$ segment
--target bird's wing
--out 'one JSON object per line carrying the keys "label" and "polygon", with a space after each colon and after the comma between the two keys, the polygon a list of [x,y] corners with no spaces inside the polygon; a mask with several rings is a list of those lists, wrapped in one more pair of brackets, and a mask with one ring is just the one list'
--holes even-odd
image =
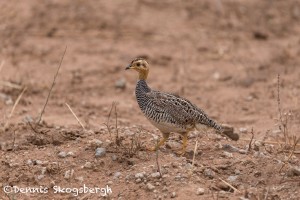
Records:
{"label": "bird's wing", "polygon": [[153,109],[157,112],[163,112],[167,114],[171,119],[175,121],[175,123],[182,125],[195,125],[195,123],[199,123],[199,118],[207,118],[206,114],[201,110],[194,105],[189,101],[176,95],[171,94],[167,93],[163,93],[158,91],[153,91],[153,90],[145,95],[151,100]]}

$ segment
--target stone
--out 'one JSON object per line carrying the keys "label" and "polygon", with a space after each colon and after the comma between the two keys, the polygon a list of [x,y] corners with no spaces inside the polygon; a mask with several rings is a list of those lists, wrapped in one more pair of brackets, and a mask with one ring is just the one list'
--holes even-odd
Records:
{"label": "stone", "polygon": [[151,191],[153,191],[155,188],[155,186],[150,183],[146,183],[148,184],[146,185],[148,190]]}
{"label": "stone", "polygon": [[153,178],[160,178],[161,176],[159,172],[154,172],[156,173],[152,173],[151,176]]}
{"label": "stone", "polygon": [[205,191],[204,188],[197,188],[196,194],[199,195],[203,195]]}
{"label": "stone", "polygon": [[114,177],[114,178],[118,179],[116,178],[120,178],[121,174],[121,172],[115,172]]}
{"label": "stone", "polygon": [[135,178],[138,179],[138,178],[143,179],[144,177],[144,173],[142,172],[143,173],[139,173],[135,174]]}
{"label": "stone", "polygon": [[106,152],[106,149],[104,148],[97,148],[95,154],[96,157],[101,157],[105,156]]}
{"label": "stone", "polygon": [[203,173],[206,177],[213,178],[214,178],[215,174],[215,172],[208,168],[204,170]]}
{"label": "stone", "polygon": [[62,151],[58,153],[58,157],[63,158],[65,158],[67,155],[67,153],[63,151]]}
{"label": "stone", "polygon": [[126,87],[126,80],[123,78],[118,80],[115,82],[115,87],[119,89],[125,89]]}
{"label": "stone", "polygon": [[172,192],[171,194],[171,198],[175,198],[177,196],[176,192]]}
{"label": "stone", "polygon": [[97,139],[91,139],[93,140],[89,141],[90,146],[94,148],[102,147],[103,143],[101,140]]}
{"label": "stone", "polygon": [[233,182],[237,180],[238,176],[230,176],[226,179],[230,182]]}
{"label": "stone", "polygon": [[92,163],[90,162],[86,162],[83,167],[89,169],[93,168],[92,167]]}

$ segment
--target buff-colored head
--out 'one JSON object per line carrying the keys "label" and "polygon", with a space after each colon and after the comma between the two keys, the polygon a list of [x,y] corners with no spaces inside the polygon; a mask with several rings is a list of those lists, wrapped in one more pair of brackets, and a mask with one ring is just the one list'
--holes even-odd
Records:
{"label": "buff-colored head", "polygon": [[149,72],[149,65],[145,59],[141,58],[137,58],[133,60],[126,68],[126,70],[131,69],[133,69],[137,71],[139,75],[139,79],[142,80],[146,80]]}

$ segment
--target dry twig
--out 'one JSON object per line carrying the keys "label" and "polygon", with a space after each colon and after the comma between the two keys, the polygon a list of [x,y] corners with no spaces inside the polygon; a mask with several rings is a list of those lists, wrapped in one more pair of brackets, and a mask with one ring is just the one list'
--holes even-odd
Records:
{"label": "dry twig", "polygon": [[292,150],[291,150],[289,155],[287,159],[283,164],[280,169],[279,172],[280,173],[283,168],[289,161],[294,153],[296,149],[296,147],[300,140],[300,138],[298,138],[295,136],[293,136],[293,143]]}
{"label": "dry twig", "polygon": [[61,67],[62,62],[66,52],[67,48],[67,47],[66,45],[65,50],[62,57],[58,67],[51,86],[47,97],[46,101],[40,114],[39,118],[37,122],[37,124],[39,124],[42,118],[42,116],[48,103],[52,90],[56,82],[56,79],[58,75],[59,71]]}
{"label": "dry twig", "polygon": [[76,115],[71,108],[67,103],[65,103],[68,108],[76,119],[83,129],[86,130],[84,126]]}
{"label": "dry twig", "polygon": [[225,184],[234,190],[234,192],[240,192],[240,191],[229,183],[224,180],[220,178],[218,179],[220,180]]}
{"label": "dry twig", "polygon": [[198,144],[198,140],[196,140],[195,147],[194,146],[194,151],[192,163],[192,168],[193,170],[195,159],[195,157],[197,153]]}
{"label": "dry twig", "polygon": [[9,120],[12,116],[14,111],[20,100],[22,96],[26,90],[28,88],[25,87],[20,94],[15,102],[13,107],[10,113],[6,122],[4,126],[4,130],[7,128]]}
{"label": "dry twig", "polygon": [[252,127],[251,133],[252,137],[251,135],[251,139],[248,146],[248,151],[251,151],[251,147],[254,136],[253,128]]}

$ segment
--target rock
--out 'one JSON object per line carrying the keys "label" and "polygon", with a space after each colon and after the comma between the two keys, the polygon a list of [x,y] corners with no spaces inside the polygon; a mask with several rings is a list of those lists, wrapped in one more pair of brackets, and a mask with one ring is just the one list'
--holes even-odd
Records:
{"label": "rock", "polygon": [[33,163],[35,165],[42,165],[44,162],[40,160],[34,160]]}
{"label": "rock", "polygon": [[215,185],[220,189],[225,191],[229,191],[230,189],[230,187],[226,184],[222,182],[219,182]]}
{"label": "rock", "polygon": [[90,146],[93,148],[95,148],[102,147],[103,143],[101,140],[95,139],[91,139],[93,140],[89,141]]}
{"label": "rock", "polygon": [[67,153],[67,156],[74,157],[75,157],[75,153],[71,151]]}
{"label": "rock", "polygon": [[93,167],[91,162],[86,162],[83,167],[89,169],[91,169]]}
{"label": "rock", "polygon": [[213,178],[214,178],[215,174],[215,172],[208,168],[204,170],[203,173],[206,177]]}
{"label": "rock", "polygon": [[168,189],[165,185],[162,189],[163,193],[164,192],[168,191]]}
{"label": "rock", "polygon": [[109,186],[111,186],[113,183],[113,181],[108,181],[107,184]]}
{"label": "rock", "polygon": [[152,173],[151,176],[153,178],[160,178],[161,176],[159,172],[154,172],[156,173]]}
{"label": "rock", "polygon": [[84,180],[85,179],[81,176],[77,177],[76,176],[75,180],[80,181],[82,183]]}
{"label": "rock", "polygon": [[95,154],[96,157],[101,157],[105,156],[106,152],[106,149],[104,148],[97,148]]}
{"label": "rock", "polygon": [[238,148],[232,145],[228,144],[223,144],[222,147],[222,149],[227,151],[230,152],[237,152],[242,153],[242,151],[246,151],[245,152],[247,151]]}
{"label": "rock", "polygon": [[241,127],[239,130],[240,133],[247,133],[247,128]]}
{"label": "rock", "polygon": [[223,155],[224,157],[229,158],[233,158],[233,154],[229,152],[225,151],[224,150]]}
{"label": "rock", "polygon": [[117,157],[114,153],[111,157],[113,161],[116,161],[118,157]]}
{"label": "rock", "polygon": [[181,175],[177,175],[176,177],[175,175],[175,181],[180,181],[181,179]]}
{"label": "rock", "polygon": [[30,159],[28,160],[27,160],[26,164],[29,165],[33,165],[33,163],[31,159]]}
{"label": "rock", "polygon": [[237,176],[230,176],[226,179],[230,182],[232,182],[237,181],[235,180],[239,177]]}
{"label": "rock", "polygon": [[121,176],[121,172],[115,172],[114,177],[115,178],[117,179],[118,178]]}
{"label": "rock", "polygon": [[126,87],[126,80],[123,78],[118,80],[115,82],[115,87],[119,89],[125,89]]}
{"label": "rock", "polygon": [[138,179],[138,178],[143,179],[144,177],[144,172],[140,173],[135,174],[135,178]]}
{"label": "rock", "polygon": [[166,148],[171,149],[180,149],[181,148],[181,144],[175,141],[169,140],[168,142],[167,140],[166,147]]}
{"label": "rock", "polygon": [[37,178],[39,180],[43,179],[45,176],[46,175],[38,175]]}
{"label": "rock", "polygon": [[155,189],[155,185],[154,187],[151,183],[147,183],[147,185],[146,185],[148,190],[151,191],[153,191]]}
{"label": "rock", "polygon": [[231,139],[235,141],[237,141],[239,139],[239,135],[236,133],[234,133],[234,129],[233,126],[226,124],[222,124],[222,128],[223,132],[222,133]]}
{"label": "rock", "polygon": [[300,176],[300,167],[290,167],[291,168],[287,171],[287,175],[290,177],[295,176]]}
{"label": "rock", "polygon": [[222,76],[219,72],[215,72],[213,75],[213,78],[218,81],[227,81],[233,78],[232,77],[231,75],[224,75],[224,73],[222,73]]}
{"label": "rock", "polygon": [[67,170],[65,173],[64,177],[65,179],[69,179],[73,177],[74,173],[74,171],[72,168],[71,170]]}
{"label": "rock", "polygon": [[198,188],[196,192],[197,195],[203,195],[205,191],[204,188]]}
{"label": "rock", "polygon": [[171,198],[175,198],[177,196],[176,193],[177,192],[172,192],[171,194]]}
{"label": "rock", "polygon": [[63,158],[65,158],[67,155],[67,153],[63,151],[62,151],[58,153],[58,157]]}
{"label": "rock", "polygon": [[137,183],[141,183],[142,181],[142,179],[138,178],[134,181]]}

